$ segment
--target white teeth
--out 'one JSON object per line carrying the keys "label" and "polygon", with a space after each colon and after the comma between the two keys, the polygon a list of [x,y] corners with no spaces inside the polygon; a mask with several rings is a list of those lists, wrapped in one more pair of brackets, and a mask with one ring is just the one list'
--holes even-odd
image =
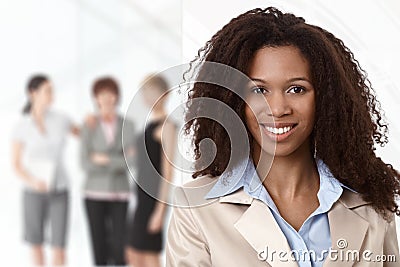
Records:
{"label": "white teeth", "polygon": [[264,125],[264,129],[265,128],[270,132],[274,134],[283,134],[291,130],[292,128],[292,126],[282,127],[281,128],[269,127]]}

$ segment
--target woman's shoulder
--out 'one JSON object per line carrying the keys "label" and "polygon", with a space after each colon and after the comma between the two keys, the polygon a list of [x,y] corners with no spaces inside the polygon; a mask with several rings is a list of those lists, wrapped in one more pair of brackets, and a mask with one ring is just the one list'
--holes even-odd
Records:
{"label": "woman's shoulder", "polygon": [[47,110],[47,115],[50,116],[58,118],[66,118],[68,117],[65,112],[62,111],[57,109],[51,108]]}
{"label": "woman's shoulder", "polygon": [[215,183],[218,179],[218,175],[217,177],[213,177],[209,175],[205,175],[201,176],[186,182],[181,186],[184,188],[191,188],[196,187],[209,185]]}
{"label": "woman's shoulder", "polygon": [[179,204],[193,206],[198,206],[210,202],[210,201],[205,198],[206,194],[211,190],[215,183],[218,179],[218,177],[213,177],[205,175],[184,183],[182,186],[178,186],[175,188],[174,197],[175,204]]}
{"label": "woman's shoulder", "polygon": [[23,114],[17,117],[12,133],[13,138],[17,140],[17,141],[21,141],[22,136],[27,135],[29,130],[31,127],[31,116],[28,114]]}
{"label": "woman's shoulder", "polygon": [[117,115],[117,116],[119,123],[123,124],[125,126],[123,127],[128,127],[132,128],[134,127],[134,123],[133,119],[129,118],[128,116],[124,116],[120,114]]}
{"label": "woman's shoulder", "polygon": [[[383,225],[390,223],[384,218],[382,214],[375,210],[372,202],[364,199],[362,194],[354,192],[345,188],[342,194],[338,201],[339,201],[347,208],[358,215],[371,224],[378,226]],[[394,213],[389,212],[387,216],[391,219],[394,219]]]}
{"label": "woman's shoulder", "polygon": [[22,126],[31,121],[31,117],[29,113],[26,113],[19,115],[16,120],[16,127]]}
{"label": "woman's shoulder", "polygon": [[339,199],[339,201],[343,203],[346,207],[350,209],[354,209],[363,206],[367,206],[373,203],[364,199],[362,195],[362,194],[355,192],[346,188],[343,188],[343,192]]}
{"label": "woman's shoulder", "polygon": [[71,121],[71,120],[68,115],[64,112],[59,110],[53,109],[49,109],[47,112],[47,116],[54,122],[58,124],[60,123],[68,125],[70,125]]}

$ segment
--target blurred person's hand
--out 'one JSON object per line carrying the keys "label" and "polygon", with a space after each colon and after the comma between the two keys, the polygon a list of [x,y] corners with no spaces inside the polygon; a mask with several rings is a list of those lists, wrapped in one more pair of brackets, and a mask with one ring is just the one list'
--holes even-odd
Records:
{"label": "blurred person's hand", "polygon": [[135,259],[133,258],[135,257],[133,247],[132,249],[129,245],[124,248],[124,257],[126,262],[129,266],[133,266],[133,263]]}
{"label": "blurred person's hand", "polygon": [[147,229],[149,233],[154,233],[152,234],[158,233],[161,231],[163,224],[164,213],[160,210],[156,209],[155,208],[151,215],[147,226]]}
{"label": "blurred person's hand", "polygon": [[129,148],[125,150],[125,155],[128,157],[134,157],[136,154],[136,150],[132,147]]}
{"label": "blurred person's hand", "polygon": [[110,159],[106,154],[102,153],[94,153],[91,155],[91,159],[93,163],[99,165],[103,166],[109,164],[110,160]]}
{"label": "blurred person's hand", "polygon": [[48,187],[47,183],[39,179],[35,178],[35,180],[34,178],[30,184],[32,188],[36,191],[43,193],[48,192]]}
{"label": "blurred person's hand", "polygon": [[84,123],[88,128],[93,129],[95,128],[97,124],[97,120],[95,115],[93,114],[89,114],[85,117],[84,122]]}

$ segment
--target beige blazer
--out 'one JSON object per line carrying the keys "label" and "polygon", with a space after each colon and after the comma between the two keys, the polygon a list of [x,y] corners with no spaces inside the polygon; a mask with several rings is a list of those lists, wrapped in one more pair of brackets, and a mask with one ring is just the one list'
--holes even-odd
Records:
{"label": "beige blazer", "polygon": [[[216,182],[217,178],[202,177],[188,183],[175,191],[175,203],[168,230],[168,237],[166,249],[166,266],[173,267],[204,267],[208,266],[221,267],[246,266],[255,267],[259,266],[288,267],[298,266],[297,262],[290,259],[290,248],[284,234],[280,229],[268,207],[263,202],[248,195],[242,189],[218,199],[212,199],[207,202],[203,201],[204,196]],[[357,193],[344,189],[343,194],[328,213],[331,235],[333,253],[327,257],[323,265],[325,267],[372,266],[376,267],[383,266],[391,267],[400,266],[400,260],[394,215],[393,220],[389,223],[379,216],[368,203],[364,201]],[[376,262],[381,255],[394,255],[396,262]],[[190,204],[198,207],[187,208]],[[356,256],[359,250],[359,261]],[[269,257],[264,256],[268,253]]]}

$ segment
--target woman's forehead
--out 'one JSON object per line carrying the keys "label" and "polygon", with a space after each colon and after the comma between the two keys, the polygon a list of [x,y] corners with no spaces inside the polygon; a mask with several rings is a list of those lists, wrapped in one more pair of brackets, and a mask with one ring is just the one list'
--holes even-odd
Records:
{"label": "woman's forehead", "polygon": [[309,64],[298,48],[291,46],[283,46],[279,47],[265,47],[257,50],[249,66],[248,76],[254,80],[264,81],[273,80],[277,78],[288,80],[301,79],[310,81],[310,69]]}

